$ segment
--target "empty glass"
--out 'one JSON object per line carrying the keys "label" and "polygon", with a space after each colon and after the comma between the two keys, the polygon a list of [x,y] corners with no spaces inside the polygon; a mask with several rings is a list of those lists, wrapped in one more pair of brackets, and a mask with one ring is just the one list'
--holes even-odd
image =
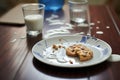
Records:
{"label": "empty glass", "polygon": [[86,0],[70,0],[68,1],[69,5],[70,18],[70,22],[73,26],[74,24],[74,27],[77,27],[78,32],[80,32],[82,34],[86,35],[90,35],[90,17],[89,12],[88,1]]}

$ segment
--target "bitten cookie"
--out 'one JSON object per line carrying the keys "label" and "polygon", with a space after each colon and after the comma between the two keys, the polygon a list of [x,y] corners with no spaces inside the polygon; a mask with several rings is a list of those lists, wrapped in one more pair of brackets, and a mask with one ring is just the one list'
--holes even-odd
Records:
{"label": "bitten cookie", "polygon": [[66,54],[69,56],[73,57],[78,56],[80,60],[81,61],[85,61],[89,60],[93,57],[93,53],[92,50],[91,50],[85,46],[81,44],[73,44],[73,45],[68,47],[67,49],[66,47]]}

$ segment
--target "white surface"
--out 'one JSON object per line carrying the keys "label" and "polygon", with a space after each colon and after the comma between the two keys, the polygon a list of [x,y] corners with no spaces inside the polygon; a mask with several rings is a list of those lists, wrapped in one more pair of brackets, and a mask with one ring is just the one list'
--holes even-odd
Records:
{"label": "white surface", "polygon": [[[42,40],[38,42],[33,46],[32,51],[33,54],[35,58],[36,58],[40,61],[47,64],[60,67],[74,68],[79,67],[85,67],[95,65],[103,62],[109,58],[111,54],[112,51],[110,46],[105,42],[101,40],[94,37],[77,35],[78,36],[63,36],[55,37],[44,40]],[[58,54],[50,56],[53,58],[45,58],[50,54],[50,50],[47,48],[49,48],[54,44],[58,44],[66,46],[68,46],[72,44],[82,44],[86,46],[92,50],[93,52],[93,58],[91,60],[83,62],[80,62],[78,58],[74,57],[69,57],[65,54],[66,55],[59,53],[61,54],[56,53]],[[61,55],[60,59],[62,59],[64,56],[64,58],[66,61],[66,62],[64,61],[60,62],[56,56],[56,55]],[[46,52],[46,49],[48,49],[48,53],[43,53]],[[72,65],[70,62],[71,60],[73,63]]]}
{"label": "white surface", "polygon": [[119,62],[120,60],[120,55],[116,54],[112,54],[108,59],[108,61],[113,62]]}

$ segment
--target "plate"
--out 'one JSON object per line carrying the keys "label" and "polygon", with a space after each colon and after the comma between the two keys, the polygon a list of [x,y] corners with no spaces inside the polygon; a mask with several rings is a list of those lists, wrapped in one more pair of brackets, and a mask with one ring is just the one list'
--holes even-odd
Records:
{"label": "plate", "polygon": [[[94,37],[81,35],[76,35],[78,36],[60,36],[47,39],[42,40],[38,42],[33,46],[32,51],[33,54],[35,58],[44,63],[50,65],[60,67],[74,68],[79,67],[86,67],[91,66],[102,63],[103,62],[109,58],[111,54],[112,50],[109,44],[102,40]],[[59,51],[57,54],[57,51],[54,55],[52,52],[53,52],[52,48],[51,48],[53,44],[65,46],[65,47],[69,46],[73,44],[81,44],[86,46],[93,51],[93,57],[92,59],[87,61],[81,62],[78,57],[70,57],[65,54],[64,55],[65,51],[66,50],[61,50],[62,52]]]}

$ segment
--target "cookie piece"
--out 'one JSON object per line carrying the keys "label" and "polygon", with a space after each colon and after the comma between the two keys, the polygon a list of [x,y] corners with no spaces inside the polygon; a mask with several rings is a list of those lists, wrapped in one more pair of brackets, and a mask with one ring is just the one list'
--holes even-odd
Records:
{"label": "cookie piece", "polygon": [[73,57],[78,56],[80,60],[81,61],[85,61],[89,60],[93,57],[93,53],[92,50],[91,50],[85,46],[81,44],[75,44],[71,46],[70,45],[67,49],[66,47],[66,54],[69,56]]}
{"label": "cookie piece", "polygon": [[80,61],[85,61],[90,60],[93,56],[93,52],[90,50],[84,51],[86,50],[81,50],[78,52],[77,53],[79,57]]}
{"label": "cookie piece", "polygon": [[70,47],[66,49],[66,53],[68,56],[72,56],[73,57],[77,56],[77,55],[74,49]]}
{"label": "cookie piece", "polygon": [[69,56],[71,56],[74,57],[78,55],[76,53],[80,48],[79,49],[77,45],[71,45],[73,46],[68,46],[70,47],[66,48],[66,54]]}

